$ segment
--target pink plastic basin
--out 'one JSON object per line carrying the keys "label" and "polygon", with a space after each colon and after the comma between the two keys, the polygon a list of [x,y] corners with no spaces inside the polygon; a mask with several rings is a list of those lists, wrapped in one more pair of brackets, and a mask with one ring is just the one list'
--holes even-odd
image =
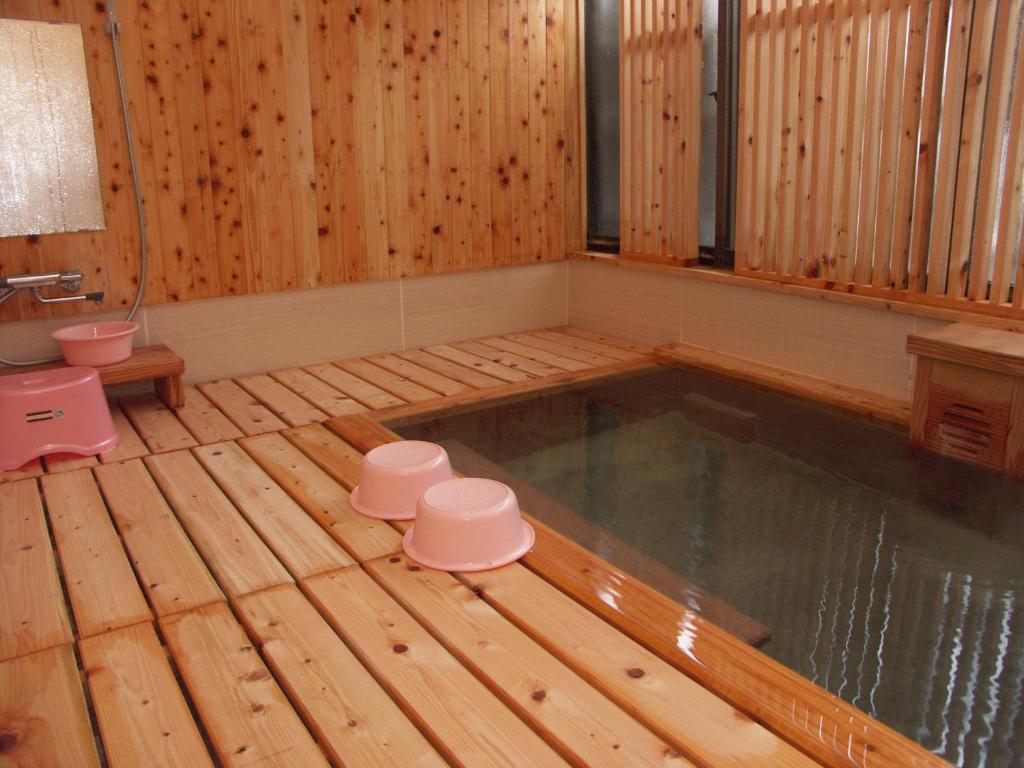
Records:
{"label": "pink plastic basin", "polygon": [[67,367],[0,377],[0,470],[16,469],[36,457],[54,453],[96,454],[114,448],[119,441],[97,371],[93,368]]}
{"label": "pink plastic basin", "polygon": [[123,321],[89,323],[64,327],[52,333],[51,337],[58,342],[64,359],[69,365],[86,366],[103,366],[123,361],[131,355],[133,335],[139,328],[138,323]]}
{"label": "pink plastic basin", "polygon": [[447,452],[439,445],[422,441],[400,441],[379,446],[365,455],[360,472],[360,485],[353,490],[350,499],[352,506],[361,514],[378,519],[403,520],[415,518],[418,499],[428,487],[453,477]]}
{"label": "pink plastic basin", "polygon": [[457,478],[434,485],[424,492],[419,502],[415,523],[403,538],[403,547],[409,557],[427,567],[443,570],[463,572],[487,570],[511,563],[526,553],[535,543],[535,531],[522,518],[516,497],[511,488],[497,481],[481,478]]}

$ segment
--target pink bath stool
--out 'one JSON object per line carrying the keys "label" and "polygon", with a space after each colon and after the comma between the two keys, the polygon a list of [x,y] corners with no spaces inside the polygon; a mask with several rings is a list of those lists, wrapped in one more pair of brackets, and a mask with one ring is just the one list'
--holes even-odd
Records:
{"label": "pink bath stool", "polygon": [[66,452],[87,455],[99,453],[115,447],[119,442],[98,372],[92,367],[64,367],[0,377],[0,470],[17,469],[33,459],[46,454]]}

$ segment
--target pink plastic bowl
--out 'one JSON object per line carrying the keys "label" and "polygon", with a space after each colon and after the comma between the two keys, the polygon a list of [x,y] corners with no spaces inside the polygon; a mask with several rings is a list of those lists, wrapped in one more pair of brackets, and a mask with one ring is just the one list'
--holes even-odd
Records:
{"label": "pink plastic bowl", "polygon": [[360,484],[351,493],[350,502],[357,511],[369,517],[391,520],[405,520],[415,518],[418,500],[426,489],[453,476],[448,455],[442,447],[432,443],[420,441],[400,441],[379,446],[365,455],[360,471]]}
{"label": "pink plastic bowl", "polygon": [[90,323],[64,327],[52,333],[51,337],[58,342],[65,361],[71,366],[87,366],[94,367],[108,365],[126,360],[131,355],[133,334],[139,329],[138,323],[123,321]]}
{"label": "pink plastic bowl", "polygon": [[535,533],[532,527],[522,519],[515,493],[508,486],[493,480],[481,478],[457,478],[434,485],[424,492],[418,504],[416,521],[403,538],[404,551],[414,560],[430,568],[459,572],[487,570],[511,563],[526,553],[534,545]]}

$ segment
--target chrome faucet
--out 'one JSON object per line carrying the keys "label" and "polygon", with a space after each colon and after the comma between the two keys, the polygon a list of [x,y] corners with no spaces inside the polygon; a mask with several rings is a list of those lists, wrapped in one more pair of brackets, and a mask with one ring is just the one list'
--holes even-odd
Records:
{"label": "chrome faucet", "polygon": [[0,276],[0,305],[22,290],[29,289],[36,300],[45,304],[62,303],[89,300],[99,303],[103,301],[105,295],[102,291],[66,296],[47,297],[43,295],[43,288],[58,286],[68,293],[73,294],[80,290],[83,278],[83,273],[77,269],[67,271],[17,275],[9,277]]}

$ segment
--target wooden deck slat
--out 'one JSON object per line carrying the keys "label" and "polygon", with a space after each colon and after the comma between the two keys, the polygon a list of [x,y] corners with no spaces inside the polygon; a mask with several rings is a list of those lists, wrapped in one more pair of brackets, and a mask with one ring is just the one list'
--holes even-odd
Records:
{"label": "wooden deck slat", "polygon": [[369,356],[365,359],[377,366],[445,396],[456,394],[473,388],[459,381],[419,365],[395,354]]}
{"label": "wooden deck slat", "polygon": [[630,361],[639,359],[650,353],[639,352],[586,338],[581,336],[549,330],[538,330],[529,332],[530,336],[553,342],[580,350],[594,353],[605,358],[622,361]]}
{"label": "wooden deck slat", "polygon": [[232,422],[197,389],[191,385],[187,385],[183,388],[185,405],[175,412],[178,418],[201,444],[207,444],[243,437],[241,430]]}
{"label": "wooden deck slat", "polygon": [[72,635],[36,481],[32,478],[0,485],[0,609],[0,661],[70,642]]}
{"label": "wooden deck slat", "polygon": [[19,480],[35,478],[44,474],[45,470],[40,459],[36,458],[28,462],[18,469],[10,470],[0,470],[0,483],[14,482]]}
{"label": "wooden deck slat", "polygon": [[248,436],[285,429],[289,426],[229,378],[198,385],[198,389],[215,405],[240,429]]}
{"label": "wooden deck slat", "polygon": [[618,358],[584,349],[542,336],[543,331],[536,333],[526,333],[506,334],[502,338],[552,354],[567,360],[573,360],[595,366],[613,365],[617,362],[622,362]]}
{"label": "wooden deck slat", "polygon": [[220,585],[231,597],[292,581],[290,575],[203,469],[195,457],[188,450],[148,457],[145,462],[165,497]]}
{"label": "wooden deck slat", "polygon": [[85,673],[90,689],[107,761],[112,768],[137,766],[177,768],[183,766],[200,768],[213,765],[152,625],[143,623],[83,640],[80,647]]}
{"label": "wooden deck slat", "polygon": [[285,585],[243,597],[238,602],[238,611],[250,634],[257,639],[264,657],[322,747],[333,761],[348,768],[371,768],[391,766],[395,768],[424,768],[446,765],[434,749],[308,601],[293,585]]}
{"label": "wooden deck slat", "polygon": [[406,378],[379,367],[368,361],[360,358],[353,358],[346,360],[334,361],[336,366],[408,402],[420,402],[437,399],[439,394]]}
{"label": "wooden deck slat", "polygon": [[328,764],[251,643],[224,603],[215,604],[162,619],[161,625],[166,641],[221,763],[226,766],[286,766],[298,768]]}
{"label": "wooden deck slat", "polygon": [[367,564],[367,568],[395,599],[480,678],[487,680],[500,697],[572,763],[589,766],[691,766],[677,751],[624,712],[447,573],[421,568],[405,557],[386,557]]}
{"label": "wooden deck slat", "polygon": [[429,347],[425,347],[422,351],[478,371],[507,383],[515,383],[529,380],[533,377],[528,373],[516,367],[497,362],[491,359],[493,350],[485,348],[487,354],[482,356],[453,345],[436,345]]}
{"label": "wooden deck slat", "polygon": [[195,449],[194,453],[212,477],[296,579],[352,565],[354,561],[289,495],[282,490],[264,470],[234,442],[209,445]]}
{"label": "wooden deck slat", "polygon": [[358,484],[363,454],[353,448],[335,434],[321,425],[313,425],[282,432],[284,436],[329,475],[350,491]]}
{"label": "wooden deck slat", "polygon": [[[665,361],[653,359],[643,359],[632,362],[623,362],[607,367],[591,367],[581,371],[560,371],[550,376],[482,390],[472,390],[437,401],[409,404],[390,409],[383,414],[389,424],[393,426],[422,421],[424,414],[436,414],[440,418],[483,408],[492,408],[506,403],[538,396],[552,395],[579,387],[589,382],[606,382],[615,378],[627,377],[648,372]],[[328,426],[349,418],[357,419],[363,415],[357,414],[350,417],[340,417],[323,423]]]}
{"label": "wooden deck slat", "polygon": [[358,561],[363,561],[401,550],[401,537],[387,522],[360,515],[349,504],[349,491],[329,475],[285,438],[278,434],[248,438],[239,442],[253,458],[296,502]]}
{"label": "wooden deck slat", "polygon": [[99,463],[97,457],[93,455],[83,455],[63,452],[59,453],[48,454],[42,458],[47,473],[55,473],[71,471],[95,466]]}
{"label": "wooden deck slat", "polygon": [[43,477],[41,481],[54,536],[79,635],[85,637],[151,619],[151,614],[92,475],[88,468]]}
{"label": "wooden deck slat", "polygon": [[225,598],[141,460],[132,461],[98,467],[95,473],[112,515],[151,604],[158,616],[198,607]]}
{"label": "wooden deck slat", "polygon": [[553,766],[566,764],[551,748],[511,712],[359,567],[344,570],[303,581],[304,591],[341,636],[423,731],[429,734],[439,750],[452,764],[467,766]]}
{"label": "wooden deck slat", "polygon": [[370,409],[380,409],[405,404],[404,400],[332,364],[317,364],[303,367],[306,371]]}
{"label": "wooden deck slat", "polygon": [[423,350],[408,350],[396,353],[398,357],[438,373],[467,385],[472,388],[486,388],[501,385],[503,380],[462,364],[457,363]]}
{"label": "wooden deck slat", "polygon": [[269,409],[279,418],[291,426],[301,426],[322,421],[329,417],[326,413],[313,405],[267,374],[255,374],[255,375],[236,377],[235,382]]}
{"label": "wooden deck slat", "polygon": [[614,701],[672,743],[680,745],[691,759],[706,764],[726,766],[814,766],[815,762],[635,642],[518,563],[497,570],[460,576],[461,580],[516,625]]}
{"label": "wooden deck slat", "polygon": [[125,396],[119,399],[120,406],[138,433],[145,442],[148,449],[154,454],[188,448],[197,445],[196,441],[171,410],[153,394]]}
{"label": "wooden deck slat", "polygon": [[533,345],[528,345],[509,337],[495,336],[479,339],[478,343],[482,344],[544,364],[557,370],[576,371],[585,370],[594,366],[589,363],[585,363],[578,360],[542,350]]}
{"label": "wooden deck slat", "polygon": [[541,378],[565,372],[562,368],[557,368],[530,358],[489,345],[476,341],[453,342],[450,346],[455,348],[487,359],[500,364],[523,372],[534,378]]}
{"label": "wooden deck slat", "polygon": [[120,438],[119,444],[114,448],[99,455],[100,463],[110,463],[139,458],[149,454],[150,452],[117,403],[111,401],[110,409],[115,428]]}
{"label": "wooden deck slat", "polygon": [[646,356],[653,353],[653,347],[602,334],[572,326],[561,326],[551,329],[551,331],[592,341],[641,354]]}
{"label": "wooden deck slat", "polygon": [[0,663],[0,732],[3,736],[3,749],[0,753],[0,761],[4,766],[42,768],[99,768],[100,764],[73,651],[69,643]]}
{"label": "wooden deck slat", "polygon": [[269,375],[310,403],[331,416],[339,416],[365,412],[368,408],[301,368],[293,368],[271,372]]}

